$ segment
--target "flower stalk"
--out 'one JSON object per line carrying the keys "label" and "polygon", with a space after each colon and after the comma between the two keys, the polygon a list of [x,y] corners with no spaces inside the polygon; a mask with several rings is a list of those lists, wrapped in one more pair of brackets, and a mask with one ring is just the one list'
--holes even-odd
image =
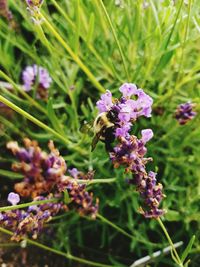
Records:
{"label": "flower stalk", "polygon": [[177,252],[172,240],[171,239],[166,228],[165,227],[161,219],[159,218],[157,218],[157,220],[165,235],[168,241],[171,246],[172,250],[177,261],[177,264],[181,267],[183,267],[183,264]]}
{"label": "flower stalk", "polygon": [[0,69],[0,76],[4,78],[7,82],[13,86],[13,90],[14,89],[27,99],[31,105],[32,104],[34,106],[43,113],[46,114],[47,114],[46,110],[36,101],[31,97],[21,88],[8,76],[2,71]]}
{"label": "flower stalk", "polygon": [[0,95],[0,102],[1,102],[8,106],[15,111],[32,122],[37,125],[41,128],[42,128],[48,132],[52,134],[57,138],[62,141],[65,145],[69,145],[70,141],[65,137],[61,135],[57,132],[43,123],[39,120],[34,117],[19,107],[7,99]]}
{"label": "flower stalk", "polygon": [[55,203],[59,200],[55,198],[53,198],[51,199],[42,200],[38,201],[34,201],[26,203],[15,205],[10,206],[0,207],[0,212],[12,210],[21,209],[32,206],[48,203]]}
{"label": "flower stalk", "polygon": [[[37,247],[41,248],[45,250],[61,256],[63,256],[68,259],[73,260],[77,262],[78,262],[89,265],[89,266],[106,267],[112,267],[112,265],[109,265],[96,262],[88,260],[75,256],[68,252],[63,252],[50,247],[36,241],[32,240],[28,238],[24,239],[25,240],[26,240],[28,244],[33,245]],[[12,232],[1,227],[0,226],[0,230],[1,232],[11,236],[14,234]]]}

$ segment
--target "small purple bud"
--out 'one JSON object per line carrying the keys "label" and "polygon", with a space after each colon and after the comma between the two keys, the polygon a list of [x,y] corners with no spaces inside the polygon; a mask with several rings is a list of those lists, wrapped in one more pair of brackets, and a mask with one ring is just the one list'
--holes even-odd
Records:
{"label": "small purple bud", "polygon": [[135,84],[130,83],[126,83],[122,85],[119,89],[119,90],[123,95],[123,97],[128,98],[129,98],[133,95],[136,95],[138,90]]}
{"label": "small purple bud", "polygon": [[10,192],[7,199],[8,201],[9,202],[13,205],[15,205],[19,203],[20,201],[20,196],[17,194],[13,192]]}
{"label": "small purple bud", "polygon": [[145,145],[151,138],[152,140],[153,135],[153,131],[150,129],[145,129],[141,131],[142,136],[142,140]]}

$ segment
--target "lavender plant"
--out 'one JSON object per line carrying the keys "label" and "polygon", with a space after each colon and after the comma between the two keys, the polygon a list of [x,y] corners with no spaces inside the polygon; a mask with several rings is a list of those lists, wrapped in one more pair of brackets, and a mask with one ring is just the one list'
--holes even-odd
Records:
{"label": "lavender plant", "polygon": [[189,102],[186,103],[182,104],[180,104],[177,108],[175,114],[175,118],[176,118],[180,125],[184,125],[185,124],[189,121],[193,119],[196,115],[196,112],[193,111],[193,109],[195,105]]}
{"label": "lavender plant", "polygon": [[[123,96],[118,100],[112,101],[112,96],[111,92],[107,90],[107,92],[101,96],[101,99],[97,102],[97,106],[100,112],[109,112],[111,111],[116,113],[116,117],[114,133],[118,142],[110,154],[110,158],[115,168],[122,166],[124,167],[126,173],[131,173],[133,177],[129,182],[135,184],[138,191],[143,199],[149,210],[144,211],[141,207],[140,211],[145,217],[152,218],[157,218],[165,213],[164,211],[158,207],[164,195],[162,192],[162,184],[156,184],[156,173],[151,171],[147,173],[146,168],[146,164],[152,159],[144,157],[147,151],[146,144],[153,136],[153,133],[151,129],[145,129],[141,131],[142,139],[138,139],[135,135],[131,135],[130,132],[131,128],[141,116],[150,117],[151,115],[153,99],[149,95],[145,94],[143,90],[137,88],[135,84],[125,83],[119,89]],[[135,97],[135,99],[131,99],[131,97]]]}
{"label": "lavender plant", "polygon": [[33,86],[36,86],[36,97],[42,99],[48,99],[48,88],[50,87],[52,80],[47,70],[39,66],[35,65],[31,66],[27,66],[23,71],[22,76],[24,88],[26,92],[27,92],[31,91]]}
{"label": "lavender plant", "polygon": [[[60,255],[69,260],[78,261],[81,266],[130,266],[133,261],[148,253],[153,266],[189,266],[188,253],[192,252],[191,265],[195,266],[198,261],[199,243],[190,237],[195,233],[198,237],[199,159],[199,64],[198,60],[199,8],[198,1],[138,1],[54,1],[11,1],[7,5],[7,1],[3,1],[4,18],[0,18],[0,125],[1,132],[0,147],[0,166],[2,207],[0,207],[1,232],[8,234],[14,240],[26,239],[28,243]],[[101,99],[96,103],[100,114],[115,113],[116,119],[112,124],[113,137],[108,156],[100,143],[92,153],[90,149],[92,138],[79,131],[82,120],[93,120],[96,115],[95,103],[99,97],[101,92]],[[164,254],[156,258],[151,257],[153,251],[167,247],[166,238],[170,244],[172,259]],[[12,12],[19,29],[11,27],[7,20],[7,11]],[[177,249],[170,238],[169,233],[174,241],[185,245]],[[160,207],[164,194],[161,181],[167,196]],[[145,92],[134,85],[133,81],[145,89]],[[46,152],[46,143],[49,143],[50,152]],[[54,146],[49,140],[55,141],[59,151]],[[6,144],[14,156],[10,154],[6,148]],[[53,235],[45,234],[48,229]],[[24,147],[19,145],[24,139]],[[177,103],[184,103],[176,108]]]}
{"label": "lavender plant", "polygon": [[[14,233],[12,239],[18,241],[30,234],[34,240],[43,229],[45,223],[51,220],[51,218],[61,211],[68,209],[66,205],[62,199],[66,194],[70,197],[69,201],[71,206],[74,204],[80,215],[89,216],[95,220],[98,209],[98,199],[96,199],[96,204],[93,204],[93,194],[86,191],[86,184],[79,184],[79,179],[90,180],[93,178],[93,173],[89,171],[86,175],[74,168],[68,171],[72,177],[66,175],[67,166],[64,160],[60,155],[58,150],[54,146],[53,142],[49,142],[50,155],[41,150],[36,141],[32,141],[26,138],[24,140],[25,148],[20,148],[17,142],[9,142],[7,146],[17,158],[19,162],[13,164],[12,169],[23,174],[24,178],[20,183],[16,183],[14,188],[18,194],[11,192],[8,196],[8,201],[13,205],[19,204],[20,196],[24,198],[31,198],[34,202],[46,200],[50,200],[50,203],[31,206],[26,210],[10,210],[0,213],[0,223],[7,228],[14,230]],[[51,203],[52,198],[55,201],[59,203]],[[62,194],[64,191],[64,196]]]}

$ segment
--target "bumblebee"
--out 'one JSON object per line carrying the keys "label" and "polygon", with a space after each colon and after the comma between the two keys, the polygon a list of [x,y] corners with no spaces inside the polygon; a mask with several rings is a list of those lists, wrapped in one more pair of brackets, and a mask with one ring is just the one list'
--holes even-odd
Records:
{"label": "bumblebee", "polygon": [[113,150],[112,145],[115,139],[114,131],[116,127],[116,124],[118,116],[117,112],[113,111],[115,110],[111,110],[107,112],[103,112],[98,115],[94,121],[93,126],[94,133],[95,135],[92,141],[91,148],[92,152],[94,150],[99,140],[105,143],[105,147],[107,151],[111,151]]}

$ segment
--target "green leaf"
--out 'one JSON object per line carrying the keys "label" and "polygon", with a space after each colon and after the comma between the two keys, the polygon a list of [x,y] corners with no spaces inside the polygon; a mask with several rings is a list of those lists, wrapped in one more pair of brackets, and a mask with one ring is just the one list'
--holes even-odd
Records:
{"label": "green leaf", "polygon": [[50,120],[53,126],[56,131],[63,135],[65,135],[65,134],[61,126],[57,117],[53,108],[53,102],[51,97],[48,101],[47,107],[48,117]]}
{"label": "green leaf", "polygon": [[173,52],[175,51],[170,51],[166,53],[165,53],[161,58],[158,65],[156,70],[155,73],[158,74],[159,74],[160,71],[165,68],[165,67],[169,62],[171,59],[173,55]]}
{"label": "green leaf", "polygon": [[190,252],[192,247],[195,240],[195,235],[193,235],[188,244],[181,257],[181,260],[183,263]]}
{"label": "green leaf", "polygon": [[90,14],[89,27],[86,39],[87,43],[90,43],[91,42],[94,30],[94,13],[92,12],[91,16]]}
{"label": "green leaf", "polygon": [[0,176],[6,177],[13,180],[18,179],[22,179],[23,177],[23,175],[21,174],[10,171],[5,170],[1,169],[0,170]]}
{"label": "green leaf", "polygon": [[52,139],[53,137],[53,135],[48,133],[36,133],[30,130],[31,129],[26,129],[26,131],[29,135],[30,137],[38,140],[39,141],[47,141]]}
{"label": "green leaf", "polygon": [[190,260],[188,260],[184,265],[184,267],[188,267],[190,262]]}
{"label": "green leaf", "polygon": [[67,190],[65,190],[64,193],[64,202],[65,204],[69,204],[71,201],[71,199],[70,198]]}

